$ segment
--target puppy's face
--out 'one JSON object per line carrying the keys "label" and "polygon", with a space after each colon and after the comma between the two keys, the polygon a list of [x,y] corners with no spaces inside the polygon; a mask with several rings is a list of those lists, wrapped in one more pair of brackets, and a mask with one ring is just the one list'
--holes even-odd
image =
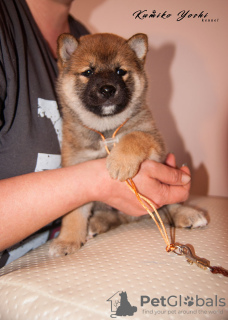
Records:
{"label": "puppy's face", "polygon": [[132,81],[124,79],[125,74],[126,76],[127,70],[121,68],[114,64],[112,68],[108,68],[103,65],[99,64],[99,66],[90,64],[90,67],[83,72],[82,73],[82,77],[86,77],[87,79],[83,79],[80,81],[85,83],[83,90],[79,94],[85,108],[89,111],[99,116],[109,116],[117,114],[123,111],[127,106],[132,96]]}
{"label": "puppy's face", "polygon": [[106,117],[106,123],[116,123],[115,118],[127,118],[132,111],[133,107],[137,106],[137,101],[143,95],[146,85],[146,80],[144,70],[144,64],[147,51],[147,37],[143,34],[138,34],[127,40],[112,34],[98,34],[85,36],[77,40],[72,36],[67,34],[62,34],[58,41],[58,63],[60,74],[58,82],[58,91],[60,95],[62,106],[66,105],[75,111],[81,118],[85,119],[86,124],[91,126],[91,122],[94,122],[94,117],[100,123],[99,119]]}

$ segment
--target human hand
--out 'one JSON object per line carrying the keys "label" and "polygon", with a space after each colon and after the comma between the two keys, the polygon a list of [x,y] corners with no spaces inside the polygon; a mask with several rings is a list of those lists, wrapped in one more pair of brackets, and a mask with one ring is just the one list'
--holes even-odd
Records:
{"label": "human hand", "polygon": [[[157,209],[163,206],[163,205],[182,202],[188,199],[189,194],[191,177],[189,169],[185,166],[181,167],[181,169],[176,169],[176,161],[173,154],[168,154],[165,164],[163,164],[153,161],[148,160],[142,163],[139,171],[133,180],[139,192],[150,199],[154,204]],[[102,201],[130,215],[139,216],[147,213],[138,202],[135,195],[127,188],[126,184],[115,180],[113,180],[105,183],[106,191],[101,193],[105,195]]]}
{"label": "human hand", "polygon": [[[161,207],[167,204],[178,203],[186,201],[188,198],[190,189],[191,181],[191,177],[189,168],[184,164],[180,169],[176,167],[176,160],[174,154],[168,154],[166,159],[165,164],[163,164],[153,161],[149,161],[141,165],[143,170],[145,165],[149,171],[150,177],[152,179],[151,183],[153,183],[153,190],[151,196],[152,200],[157,208]],[[135,177],[135,182],[138,177]]]}

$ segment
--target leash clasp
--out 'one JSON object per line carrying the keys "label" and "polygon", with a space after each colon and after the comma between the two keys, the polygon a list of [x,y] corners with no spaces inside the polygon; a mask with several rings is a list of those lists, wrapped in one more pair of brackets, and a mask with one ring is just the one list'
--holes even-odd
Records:
{"label": "leash clasp", "polygon": [[188,263],[192,265],[194,263],[199,267],[203,269],[210,269],[210,261],[207,260],[203,258],[201,258],[195,255],[194,249],[187,245],[176,245],[176,247],[174,251],[173,252],[178,255],[183,255],[185,256]]}
{"label": "leash clasp", "polygon": [[108,150],[113,149],[111,148],[115,146],[115,144],[119,142],[119,137],[115,136],[117,137],[112,138],[114,137],[111,138],[103,139],[100,141],[100,145],[103,147],[110,149]]}

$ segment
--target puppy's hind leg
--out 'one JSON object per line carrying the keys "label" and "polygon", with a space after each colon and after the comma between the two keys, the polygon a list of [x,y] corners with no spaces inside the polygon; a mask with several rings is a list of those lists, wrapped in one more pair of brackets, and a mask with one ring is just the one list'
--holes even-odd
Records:
{"label": "puppy's hind leg", "polygon": [[62,218],[62,224],[60,233],[57,239],[54,239],[50,246],[49,250],[49,254],[56,257],[59,256],[71,254],[77,251],[86,241],[87,230],[88,218],[91,213],[91,208],[94,203],[89,203],[71,212]]}
{"label": "puppy's hind leg", "polygon": [[115,209],[105,205],[106,204],[98,203],[98,201],[95,205],[94,212],[89,221],[88,232],[88,238],[91,238],[97,235],[108,231],[109,230],[113,229],[123,224],[129,223],[129,222],[138,220],[138,218],[133,216],[127,215]]}

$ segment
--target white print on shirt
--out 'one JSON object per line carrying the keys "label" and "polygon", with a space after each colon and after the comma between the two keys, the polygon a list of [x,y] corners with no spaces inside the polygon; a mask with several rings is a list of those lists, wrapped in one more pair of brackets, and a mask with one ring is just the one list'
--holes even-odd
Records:
{"label": "white print on shirt", "polygon": [[62,122],[56,101],[50,100],[46,100],[39,98],[38,99],[38,115],[41,117],[46,117],[51,120],[52,123],[54,127],[55,131],[57,135],[60,146],[61,148],[62,138]]}
{"label": "white print on shirt", "polygon": [[61,167],[61,155],[48,154],[42,153],[38,153],[36,166],[35,171],[36,172],[47,170],[49,170],[56,169]]}
{"label": "white print on shirt", "polygon": [[[62,122],[56,101],[50,100],[46,100],[39,98],[38,99],[38,116],[42,117],[46,117],[51,120],[52,123],[56,133],[60,146],[61,148],[62,138]],[[55,169],[60,167],[61,165],[61,155],[50,154],[38,153],[36,166],[35,171],[36,172],[47,170]]]}

